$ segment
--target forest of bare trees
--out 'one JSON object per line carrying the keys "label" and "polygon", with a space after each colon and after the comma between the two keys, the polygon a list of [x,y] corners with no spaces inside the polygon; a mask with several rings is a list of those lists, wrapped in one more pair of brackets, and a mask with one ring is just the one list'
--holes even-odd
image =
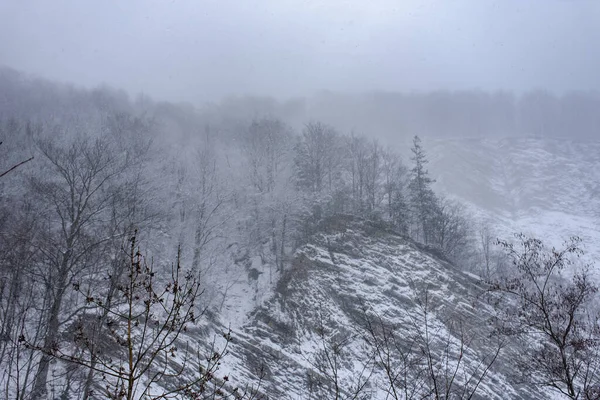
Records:
{"label": "forest of bare trees", "polygon": [[[298,126],[270,113],[245,119],[222,110],[208,117],[189,108],[142,99],[132,102],[124,94],[106,89],[88,91],[30,81],[19,82],[6,70],[0,76],[0,92],[12,100],[0,109],[1,166],[0,197],[0,391],[6,399],[83,398],[168,398],[177,395],[199,398],[257,398],[259,389],[249,386],[233,393],[234,385],[216,373],[231,337],[227,330],[218,334],[202,327],[224,308],[235,279],[227,265],[239,263],[257,277],[264,272],[255,269],[256,260],[269,267],[268,282],[273,285],[289,268],[293,252],[317,232],[320,223],[333,215],[347,214],[375,222],[484,277],[500,316],[518,311],[518,318],[497,331],[498,337],[480,368],[455,381],[468,334],[458,325],[459,339],[441,350],[431,347],[427,294],[422,301],[422,314],[414,317],[416,337],[402,337],[372,312],[365,309],[363,329],[354,339],[369,344],[371,356],[353,388],[340,388],[336,379],[337,358],[348,338],[324,339],[321,358],[315,361],[329,381],[314,384],[326,398],[362,398],[369,369],[378,368],[386,373],[390,398],[471,398],[504,345],[500,337],[542,337],[541,348],[524,354],[518,365],[541,370],[534,384],[549,386],[571,398],[598,399],[598,317],[582,311],[597,291],[584,271],[563,286],[555,280],[569,257],[581,251],[576,240],[561,251],[545,249],[539,241],[524,239],[522,250],[505,241],[495,254],[491,230],[473,219],[462,204],[434,191],[434,180],[427,169],[428,151],[418,135],[414,135],[406,158],[375,139],[313,119]],[[524,96],[517,104],[509,95],[455,94],[467,104],[472,96],[482,96],[510,121],[522,110],[535,106],[544,115],[538,119],[519,119],[534,134],[555,135],[546,129],[547,109],[560,106],[567,121],[571,102],[594,103],[592,94],[557,98],[539,93]],[[194,341],[183,342],[184,332],[197,330]],[[507,277],[498,270],[511,267],[520,274]],[[258,304],[261,293],[257,280],[253,300]],[[439,367],[454,362],[456,371]],[[429,103],[425,97],[409,104]],[[446,102],[440,93],[431,100]],[[586,121],[593,130],[599,121]],[[504,303],[504,295],[517,303]]]}

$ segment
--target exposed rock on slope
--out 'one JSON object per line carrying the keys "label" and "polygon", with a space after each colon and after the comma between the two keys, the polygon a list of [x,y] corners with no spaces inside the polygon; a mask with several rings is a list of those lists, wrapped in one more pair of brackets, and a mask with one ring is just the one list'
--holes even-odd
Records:
{"label": "exposed rock on slope", "polygon": [[[248,324],[237,333],[228,364],[240,379],[255,380],[262,364],[264,373],[263,390],[270,398],[287,399],[330,398],[334,389],[334,375],[343,391],[350,391],[368,380],[362,392],[366,398],[385,398],[386,380],[381,370],[370,361],[374,353],[363,337],[365,332],[362,328],[370,316],[378,315],[386,326],[393,326],[407,355],[409,344],[414,351],[415,360],[421,357],[424,342],[416,339],[429,335],[432,352],[439,368],[438,374],[462,356],[455,382],[457,392],[471,376],[467,389],[471,389],[496,350],[494,338],[488,338],[488,323],[492,309],[477,297],[483,290],[477,277],[463,272],[425,248],[376,224],[344,216],[328,220],[311,240],[297,252],[286,275],[282,278],[273,298],[253,313]],[[509,360],[512,349],[504,348],[488,374],[482,381],[474,398],[489,399],[507,399],[548,398],[511,383]],[[426,387],[427,377],[410,377],[419,371],[419,365],[409,368],[409,382]],[[335,352],[332,343],[342,343]],[[461,336],[464,348],[460,350]]]}

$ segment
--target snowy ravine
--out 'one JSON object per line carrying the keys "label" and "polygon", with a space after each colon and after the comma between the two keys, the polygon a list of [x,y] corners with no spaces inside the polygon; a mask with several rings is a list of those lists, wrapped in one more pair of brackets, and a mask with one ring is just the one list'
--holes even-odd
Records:
{"label": "snowy ravine", "polygon": [[[588,262],[600,259],[600,141],[579,141],[567,139],[533,138],[486,138],[433,140],[425,142],[430,156],[430,172],[436,180],[436,191],[449,195],[464,203],[476,220],[486,222],[498,237],[509,239],[513,233],[520,232],[540,238],[559,247],[565,239],[574,235],[582,238]],[[591,274],[600,282],[600,273],[598,264]]]}
{"label": "snowy ravine", "polygon": [[[271,298],[251,314],[247,323],[233,333],[234,339],[223,368],[237,382],[257,382],[260,368],[263,372],[262,391],[272,399],[296,399],[323,398],[311,391],[310,381],[327,380],[327,370],[319,369],[318,358],[330,338],[348,338],[339,358],[339,381],[343,389],[351,388],[372,354],[359,332],[366,311],[377,314],[386,324],[395,324],[400,337],[411,337],[423,330],[423,306],[426,295],[429,311],[427,315],[429,328],[437,337],[433,347],[443,346],[443,340],[458,343],[461,327],[468,342],[457,382],[462,382],[494,353],[493,341],[487,337],[492,308],[480,299],[483,288],[477,276],[465,273],[431,251],[380,226],[350,217],[340,216],[324,222],[319,233],[297,252]],[[509,363],[512,353],[517,350],[508,345],[502,352],[472,398],[485,399],[550,399],[549,393],[539,393],[513,383],[515,378]],[[386,399],[384,375],[376,367],[363,393],[368,399]]]}

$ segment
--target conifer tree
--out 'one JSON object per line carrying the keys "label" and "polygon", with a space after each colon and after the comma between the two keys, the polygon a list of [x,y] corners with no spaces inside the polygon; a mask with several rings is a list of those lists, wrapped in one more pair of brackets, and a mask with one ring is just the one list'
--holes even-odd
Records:
{"label": "conifer tree", "polygon": [[428,160],[426,156],[419,137],[415,136],[413,139],[413,147],[411,148],[413,165],[411,171],[411,178],[408,186],[410,195],[410,200],[416,226],[414,236],[426,244],[430,243],[432,239],[436,201],[435,195],[430,185],[435,182],[430,176],[426,167]]}

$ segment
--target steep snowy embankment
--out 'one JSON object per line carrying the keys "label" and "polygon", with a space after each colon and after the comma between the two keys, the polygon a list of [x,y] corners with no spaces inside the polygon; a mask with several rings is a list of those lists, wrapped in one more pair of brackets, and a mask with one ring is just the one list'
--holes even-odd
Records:
{"label": "steep snowy embankment", "polygon": [[[333,338],[344,338],[336,363],[342,387],[348,389],[357,383],[372,353],[362,338],[361,329],[367,309],[371,316],[377,314],[386,324],[395,326],[397,336],[403,340],[423,334],[425,327],[424,307],[427,302],[427,327],[436,339],[431,342],[438,355],[446,340],[458,345],[463,331],[466,344],[461,372],[466,377],[477,371],[494,352],[493,341],[487,337],[491,308],[477,298],[482,291],[478,278],[463,272],[426,249],[420,248],[409,240],[366,222],[347,217],[338,217],[327,222],[320,233],[298,251],[286,276],[281,280],[273,298],[253,313],[248,324],[234,334],[236,338],[227,365],[238,379],[255,380],[261,367],[264,373],[263,388],[272,398],[283,399],[323,398],[317,391],[319,381],[323,387],[330,378],[331,370],[321,362]],[[474,398],[489,399],[504,399],[549,398],[545,395],[533,394],[511,383],[507,361],[514,350],[507,347],[479,388]],[[364,392],[372,399],[385,398],[385,380],[381,370],[375,369]]]}

